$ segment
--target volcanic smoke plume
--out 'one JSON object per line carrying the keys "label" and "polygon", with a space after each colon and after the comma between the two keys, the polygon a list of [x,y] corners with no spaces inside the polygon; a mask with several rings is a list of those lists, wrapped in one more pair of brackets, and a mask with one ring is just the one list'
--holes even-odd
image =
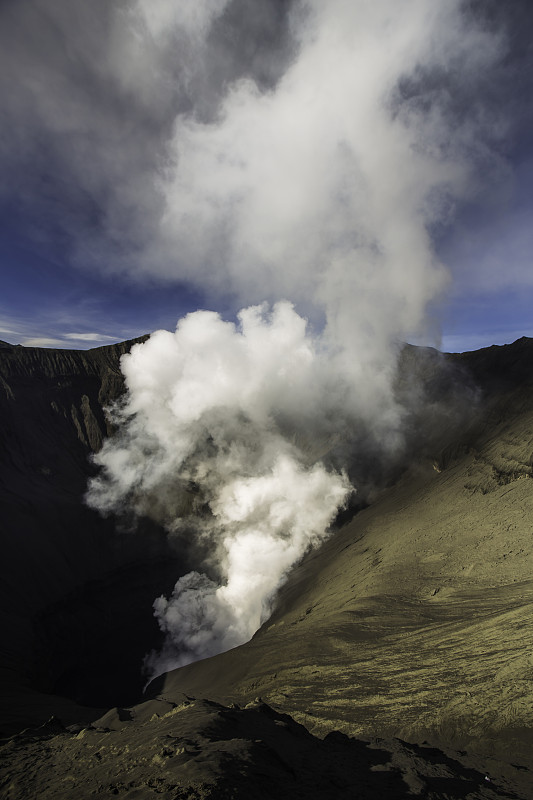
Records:
{"label": "volcanic smoke plume", "polygon": [[[501,41],[477,24],[457,0],[301,1],[283,5],[265,1],[257,5],[266,20],[282,16],[285,46],[269,60],[250,8],[229,2],[183,4],[182,18],[171,1],[139,2],[122,19],[119,55],[132,59],[128,36],[146,44],[144,88],[157,73],[165,90],[179,74],[179,102],[167,97],[174,114],[149,197],[157,196],[158,215],[147,215],[140,240],[131,237],[128,258],[112,262],[118,270],[193,282],[210,298],[223,297],[226,309],[246,305],[233,323],[210,311],[198,311],[179,321],[175,334],[160,330],[122,359],[128,394],[112,412],[118,431],[95,458],[102,471],[89,487],[88,503],[104,512],[129,510],[162,522],[171,535],[195,540],[203,569],[180,578],[170,599],[156,599],[155,612],[168,637],[163,652],[148,659],[151,675],[248,640],[268,614],[273,597],[291,566],[312,546],[323,539],[334,516],[354,489],[338,453],[352,454],[364,440],[384,459],[402,448],[402,413],[391,390],[399,342],[427,330],[426,307],[446,286],[447,274],[434,255],[432,236],[452,216],[455,202],[466,199],[490,161],[490,121],[473,101],[477,87],[501,52]],[[239,7],[244,31],[255,31],[258,59],[237,64],[238,37],[227,37]],[[132,208],[143,211],[142,175]],[[122,82],[134,79],[122,69]]]}
{"label": "volcanic smoke plume", "polygon": [[312,455],[319,436],[327,447],[328,425],[309,427],[328,403],[330,417],[341,410],[340,397],[325,395],[324,373],[327,365],[306,336],[305,323],[288,303],[279,303],[270,314],[264,307],[252,307],[240,313],[238,327],[211,312],[193,312],[179,323],[175,334],[160,330],[144,344],[135,346],[122,363],[128,389],[127,402],[113,411],[119,433],[105,444],[95,460],[104,468],[100,477],[91,483],[89,502],[104,512],[125,503],[137,513],[154,517],[164,524],[172,535],[192,536],[208,549],[205,566],[211,577],[193,572],[178,580],[171,600],[158,599],[154,606],[162,628],[169,634],[163,654],[151,658],[150,667],[156,672],[227,649],[248,640],[268,614],[272,597],[292,564],[325,536],[329,524],[351,488],[345,475],[327,471]]}

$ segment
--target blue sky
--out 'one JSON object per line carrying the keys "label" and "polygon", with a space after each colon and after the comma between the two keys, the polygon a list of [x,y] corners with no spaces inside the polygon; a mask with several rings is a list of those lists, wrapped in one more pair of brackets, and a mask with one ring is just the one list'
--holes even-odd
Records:
{"label": "blue sky", "polygon": [[139,282],[110,278],[105,272],[73,268],[68,258],[53,259],[42,255],[32,241],[6,233],[0,243],[0,256],[2,268],[2,315],[0,319],[0,338],[11,343],[35,346],[85,349],[137,337],[161,328],[173,329],[179,317],[203,305],[201,293],[182,283],[143,280]]}
{"label": "blue sky", "polygon": [[[334,221],[323,227],[329,242],[309,250],[309,263],[324,261],[354,239],[353,264],[363,257],[359,241],[373,235],[372,250],[387,249],[374,229],[380,213],[362,229],[357,215],[362,199],[350,186],[343,207],[337,201],[345,183],[332,186],[316,167],[328,129],[313,122],[307,163],[302,156],[304,191],[293,191],[293,183],[283,183],[283,163],[291,164],[291,147],[299,154],[298,120],[286,127],[287,108],[306,108],[301,95],[316,82],[323,53],[312,49],[302,9],[312,15],[314,3],[259,0],[253,7],[237,0],[177,5],[169,0],[82,4],[81,0],[22,0],[3,4],[0,13],[0,82],[2,94],[0,266],[0,340],[36,346],[87,348],[135,337],[162,327],[172,329],[184,313],[207,306],[231,317],[241,305],[286,297],[313,318],[313,295],[294,288],[306,283],[306,267],[294,258],[295,249],[305,253],[319,212],[332,221],[345,206],[353,215],[353,237],[347,221],[333,244]],[[331,80],[343,101],[323,109],[332,126],[345,124],[345,109],[361,109],[375,91],[374,112],[386,96],[393,112],[407,121],[401,135],[416,123],[420,126],[407,150],[422,150],[425,161],[413,162],[414,182],[434,169],[436,177],[421,198],[438,196],[439,209],[427,224],[433,253],[452,277],[432,295],[430,274],[420,303],[431,309],[427,324],[399,327],[399,335],[456,352],[533,336],[532,212],[533,144],[531,3],[518,0],[512,3],[469,3],[463,50],[454,44],[456,19],[444,8],[462,4],[439,2],[446,26],[438,56],[420,45],[419,61],[383,56],[387,43],[382,40],[352,67],[369,71],[360,87],[341,64]],[[331,158],[332,171],[341,164],[364,176],[366,195],[382,196],[387,182],[378,168],[366,169],[365,153],[372,136],[347,135],[345,128],[338,140],[361,160]],[[257,187],[263,176],[257,145],[274,114],[271,174],[280,174],[278,195],[274,181],[261,195]],[[407,0],[405,13],[420,38],[432,36],[432,21],[419,0]],[[306,185],[330,188],[337,204],[307,207]],[[357,36],[377,23],[360,3],[353,3]],[[395,181],[393,122],[383,132],[391,184]],[[279,224],[265,224],[292,195],[290,235],[285,215]],[[405,294],[416,294],[424,275],[407,267]],[[263,251],[249,244],[253,237],[272,248],[258,267]],[[393,76],[386,85],[374,77],[387,70]],[[310,266],[310,285],[322,268]],[[379,285],[368,294],[379,299]],[[275,133],[285,131],[276,145]]]}

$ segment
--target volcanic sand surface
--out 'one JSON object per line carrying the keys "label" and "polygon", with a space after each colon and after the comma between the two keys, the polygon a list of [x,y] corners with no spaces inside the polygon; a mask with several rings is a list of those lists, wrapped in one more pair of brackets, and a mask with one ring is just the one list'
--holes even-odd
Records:
{"label": "volcanic sand surface", "polygon": [[178,691],[245,702],[255,695],[291,714],[313,732],[323,735],[334,728],[358,736],[397,736],[412,741],[440,743],[530,765],[533,734],[533,485],[532,481],[533,421],[529,392],[524,391],[505,399],[485,417],[466,453],[458,450],[454,460],[445,452],[438,463],[422,463],[303,562],[283,588],[273,616],[248,644],[216,657],[169,673],[164,680],[154,682],[153,689],[169,699]]}
{"label": "volcanic sand surface", "polygon": [[334,731],[321,741],[287,715],[278,713],[260,701],[241,709],[181,696],[175,703],[159,700],[147,701],[130,710],[113,708],[92,726],[65,729],[56,720],[37,730],[24,732],[1,746],[0,782],[5,800],[21,800],[38,795],[42,800],[120,796],[127,800],[181,800],[186,798],[222,800],[266,800],[270,798],[334,800],[374,800],[406,798],[414,795],[441,800],[519,798],[512,782],[494,778],[435,749],[397,741],[357,741]]}

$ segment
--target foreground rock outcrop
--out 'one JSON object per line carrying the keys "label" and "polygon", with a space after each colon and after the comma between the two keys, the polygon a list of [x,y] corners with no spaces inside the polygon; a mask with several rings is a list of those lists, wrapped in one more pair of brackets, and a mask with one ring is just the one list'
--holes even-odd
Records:
{"label": "foreground rock outcrop", "polygon": [[450,800],[516,798],[516,774],[495,777],[479,769],[465,754],[445,753],[426,744],[418,745],[396,740],[371,739],[364,742],[333,731],[320,740],[286,714],[280,714],[259,700],[242,709],[182,696],[178,702],[148,701],[130,710],[114,709],[89,727],[64,729],[54,720],[36,731],[26,732],[1,747],[0,779],[3,783],[5,800],[20,800],[37,794],[42,800],[94,796],[172,800],[214,798],[238,800],[281,798],[312,798],[334,800],[420,797]]}

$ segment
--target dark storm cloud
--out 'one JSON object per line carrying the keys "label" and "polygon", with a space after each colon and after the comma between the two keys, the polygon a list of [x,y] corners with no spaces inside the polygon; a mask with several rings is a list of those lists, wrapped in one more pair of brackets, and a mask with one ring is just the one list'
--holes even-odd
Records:
{"label": "dark storm cloud", "polygon": [[203,29],[199,10],[181,3],[182,21],[163,18],[170,4],[71,0],[17,0],[0,6],[0,80],[1,106],[0,169],[3,177],[1,199],[7,226],[24,237],[29,236],[51,254],[75,253],[82,262],[110,261],[120,253],[139,251],[150,238],[163,209],[154,178],[164,166],[175,120],[179,114],[190,113],[203,120],[213,118],[226,85],[244,75],[250,76],[265,90],[274,86],[290,57],[290,37],[287,24],[287,3],[264,0],[253,4],[242,2],[212,4]]}
{"label": "dark storm cloud", "polygon": [[[168,211],[168,173],[174,169],[176,124],[188,117],[206,125],[215,122],[230,89],[248,77],[261,95],[269,95],[298,57],[307,18],[313,13],[313,4],[273,0],[172,4],[163,0],[119,2],[70,0],[9,0],[0,6],[0,73],[1,111],[0,162],[4,224],[12,234],[31,239],[47,254],[101,269],[130,270],[130,264],[142,262],[144,272],[156,261],[156,274],[173,279],[173,270],[163,265],[180,260],[176,240],[154,245],[161,237],[160,223]],[[478,128],[475,148],[467,135],[463,152],[477,171],[477,186],[470,176],[470,200],[483,204],[483,193],[504,207],[514,178],[514,163],[529,156],[529,134],[533,121],[531,98],[533,58],[528,34],[533,17],[531,4],[523,0],[503,4],[490,0],[462,2],[463,23],[491,35],[493,52],[489,69],[465,69],[465,61],[434,44],[434,58],[396,64],[397,79],[389,98],[394,114],[415,115],[419,124],[435,118],[434,108],[446,124],[428,129],[432,149],[450,147],[450,128],[471,128],[474,119]],[[438,210],[431,232],[438,239],[460,206],[439,190],[430,199]],[[373,59],[366,65],[354,62],[373,86]],[[362,27],[367,23],[365,7],[355,4],[354,11]],[[406,6],[404,16],[414,13],[422,18],[429,7],[422,2],[414,11]],[[343,5],[334,4],[333,19],[348,13]],[[331,71],[332,87],[345,79]],[[383,32],[384,51],[390,31]],[[345,96],[347,108],[355,99]],[[213,261],[213,252],[202,257]],[[458,136],[452,138],[457,151]]]}

